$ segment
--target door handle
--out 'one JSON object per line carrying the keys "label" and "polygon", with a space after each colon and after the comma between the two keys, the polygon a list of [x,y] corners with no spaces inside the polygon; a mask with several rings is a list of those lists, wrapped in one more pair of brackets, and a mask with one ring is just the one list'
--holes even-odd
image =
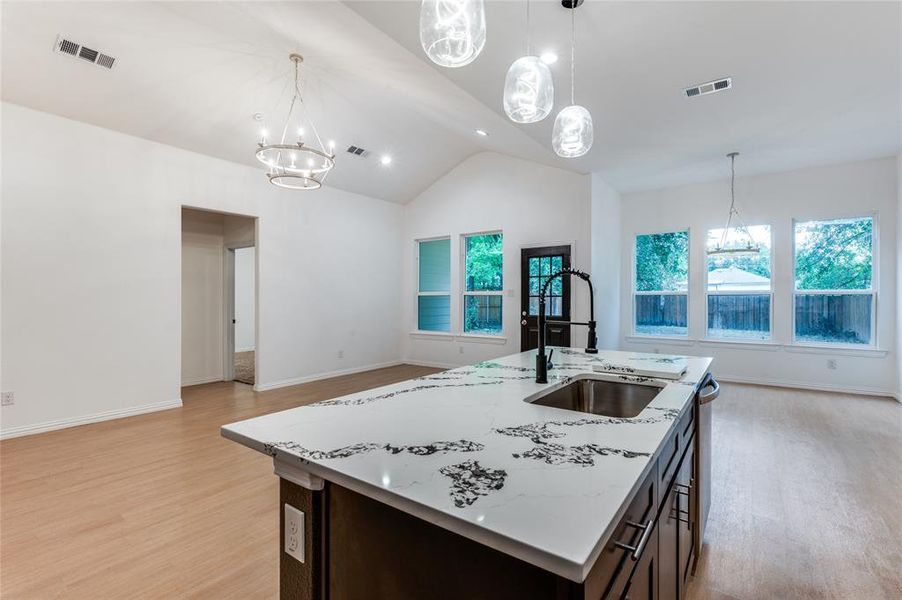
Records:
{"label": "door handle", "polygon": [[528,320],[524,319],[521,321],[521,325],[525,326],[526,324],[527,326],[527,321]]}
{"label": "door handle", "polygon": [[702,389],[708,387],[712,388],[710,392],[699,395],[699,404],[706,404],[713,401],[719,396],[719,384],[709,372],[703,383]]}

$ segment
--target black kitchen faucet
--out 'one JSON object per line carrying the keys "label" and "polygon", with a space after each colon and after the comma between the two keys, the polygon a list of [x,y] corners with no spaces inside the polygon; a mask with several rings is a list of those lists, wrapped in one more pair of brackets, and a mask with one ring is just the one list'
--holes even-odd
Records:
{"label": "black kitchen faucet", "polygon": [[588,333],[586,353],[594,354],[598,352],[597,347],[596,324],[594,317],[594,291],[589,274],[576,269],[566,267],[551,275],[544,283],[539,298],[538,331],[538,350],[536,358],[536,383],[547,383],[548,358],[545,352],[545,330],[547,323],[545,318],[546,302],[546,294],[549,286],[554,279],[566,275],[573,275],[585,281],[589,285],[590,303],[590,317],[589,322],[555,321],[555,324],[572,325],[584,325],[588,327]]}

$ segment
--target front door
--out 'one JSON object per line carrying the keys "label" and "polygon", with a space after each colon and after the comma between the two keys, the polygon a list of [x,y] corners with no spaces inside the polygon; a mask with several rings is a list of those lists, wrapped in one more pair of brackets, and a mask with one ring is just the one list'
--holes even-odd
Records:
{"label": "front door", "polygon": [[[571,265],[570,246],[553,246],[537,248],[526,248],[521,251],[521,351],[538,348],[538,317],[539,295],[545,282],[551,274]],[[555,325],[554,321],[570,321],[570,275],[554,279],[546,294],[546,316],[548,323],[546,341],[546,345],[570,347],[570,327],[566,325]]]}

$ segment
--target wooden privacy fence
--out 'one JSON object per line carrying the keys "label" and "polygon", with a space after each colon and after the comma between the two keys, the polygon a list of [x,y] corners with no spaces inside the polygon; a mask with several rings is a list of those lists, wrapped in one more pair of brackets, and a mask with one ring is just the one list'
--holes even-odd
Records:
{"label": "wooden privacy fence", "polygon": [[770,295],[708,295],[708,328],[715,330],[731,330],[764,332],[770,330]]}

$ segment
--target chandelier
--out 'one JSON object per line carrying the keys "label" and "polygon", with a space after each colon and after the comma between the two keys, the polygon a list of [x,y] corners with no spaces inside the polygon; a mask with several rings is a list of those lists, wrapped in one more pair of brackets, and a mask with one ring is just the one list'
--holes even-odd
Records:
{"label": "chandelier", "polygon": [[[761,253],[761,247],[754,239],[741,217],[735,205],[735,160],[739,153],[732,152],[727,155],[731,162],[731,202],[727,220],[720,239],[716,247],[707,251],[708,256],[732,256],[755,255]],[[727,239],[735,216],[737,222],[736,231],[747,238],[745,244],[740,243],[728,244]]]}
{"label": "chandelier", "polygon": [[299,68],[303,58],[300,54],[293,53],[288,56],[294,66],[294,91],[279,138],[269,138],[269,132],[264,128],[261,132],[261,138],[257,145],[256,158],[267,167],[267,176],[271,184],[287,189],[312,190],[320,188],[328,173],[334,166],[334,142],[330,142],[327,150],[306,110],[300,91],[299,78]]}

